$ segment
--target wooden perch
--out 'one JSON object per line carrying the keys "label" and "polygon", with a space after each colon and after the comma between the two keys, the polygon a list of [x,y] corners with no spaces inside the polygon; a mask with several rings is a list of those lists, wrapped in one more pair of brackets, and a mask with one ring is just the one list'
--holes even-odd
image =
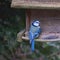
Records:
{"label": "wooden perch", "polygon": [[25,31],[25,29],[21,31],[17,34],[17,40],[18,42],[22,42],[22,37]]}
{"label": "wooden perch", "polygon": [[[56,36],[56,37],[53,35],[48,35],[48,38],[46,34],[46,39],[42,38],[38,37],[40,38],[35,39],[35,41],[42,42],[55,42],[60,41],[60,37]],[[21,31],[17,34],[17,41],[20,42],[23,40],[29,40],[28,36],[28,32],[26,36],[25,33],[26,33],[25,29]],[[49,36],[52,37],[50,36],[54,37],[50,39]],[[42,36],[44,37],[43,34]]]}
{"label": "wooden perch", "polygon": [[[51,42],[56,41],[60,41],[60,38],[56,39],[35,39],[35,41],[42,42]],[[22,36],[22,39],[26,40],[30,40],[28,39],[30,38]]]}

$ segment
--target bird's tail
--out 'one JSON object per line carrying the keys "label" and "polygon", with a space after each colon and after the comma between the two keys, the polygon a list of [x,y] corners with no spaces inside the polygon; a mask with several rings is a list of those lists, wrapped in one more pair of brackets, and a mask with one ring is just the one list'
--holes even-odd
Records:
{"label": "bird's tail", "polygon": [[34,47],[35,43],[34,38],[32,37],[34,37],[32,33],[30,31],[29,36],[29,41],[30,39],[29,43],[30,41],[31,50],[34,51],[35,49],[35,45]]}
{"label": "bird's tail", "polygon": [[35,45],[35,41],[33,39],[31,42],[31,50],[34,51],[35,50],[35,46],[33,45]]}

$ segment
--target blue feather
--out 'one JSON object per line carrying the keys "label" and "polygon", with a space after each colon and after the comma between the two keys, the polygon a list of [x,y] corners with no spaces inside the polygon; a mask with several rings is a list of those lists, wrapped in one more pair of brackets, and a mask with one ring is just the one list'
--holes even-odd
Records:
{"label": "blue feather", "polygon": [[37,26],[37,27],[33,25],[31,25],[29,32],[29,38],[31,46],[31,50],[34,51],[35,49],[35,40],[34,39],[38,37],[41,31],[40,26]]}
{"label": "blue feather", "polygon": [[35,45],[35,41],[33,40],[32,40],[31,44],[31,48],[33,52],[35,50],[35,46],[33,45]]}
{"label": "blue feather", "polygon": [[29,37],[31,46],[31,50],[34,51],[35,49],[34,44],[35,46],[34,41],[35,43],[34,38],[34,37],[32,33],[30,31],[29,33]]}

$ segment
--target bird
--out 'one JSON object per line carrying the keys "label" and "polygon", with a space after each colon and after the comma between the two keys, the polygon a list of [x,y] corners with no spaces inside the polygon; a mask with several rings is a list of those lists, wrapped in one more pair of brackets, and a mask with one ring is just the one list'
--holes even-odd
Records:
{"label": "bird", "polygon": [[29,40],[32,52],[33,51],[35,51],[35,38],[39,37],[39,36],[41,32],[40,21],[38,20],[34,20],[31,24],[29,31]]}

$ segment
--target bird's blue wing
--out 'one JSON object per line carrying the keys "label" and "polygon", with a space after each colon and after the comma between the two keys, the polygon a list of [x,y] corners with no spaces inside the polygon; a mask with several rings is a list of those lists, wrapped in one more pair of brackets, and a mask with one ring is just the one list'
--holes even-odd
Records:
{"label": "bird's blue wing", "polygon": [[39,37],[40,32],[41,34],[41,30],[42,29],[31,26],[29,33],[29,38],[31,46],[31,50],[34,51],[35,49],[34,44],[35,46],[35,42],[34,40],[38,35]]}
{"label": "bird's blue wing", "polygon": [[39,28],[34,34],[34,38],[38,37],[39,36],[41,32],[41,28]]}
{"label": "bird's blue wing", "polygon": [[34,45],[35,44],[34,40],[34,36],[30,30],[29,33],[29,38],[31,46],[31,50],[34,51],[35,50]]}
{"label": "bird's blue wing", "polygon": [[29,31],[29,39],[31,44],[32,38],[33,40],[33,35],[31,31]]}

